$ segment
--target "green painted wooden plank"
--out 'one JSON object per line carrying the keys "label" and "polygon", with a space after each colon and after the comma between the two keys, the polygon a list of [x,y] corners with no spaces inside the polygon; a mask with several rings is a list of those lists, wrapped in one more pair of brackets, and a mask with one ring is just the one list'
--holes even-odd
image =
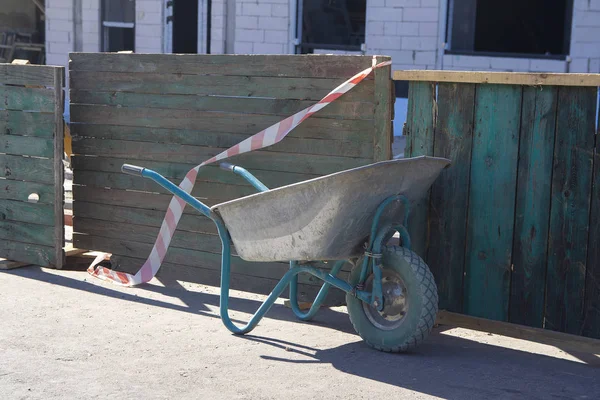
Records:
{"label": "green painted wooden plank", "polygon": [[521,117],[522,88],[518,86],[500,85],[478,85],[476,89],[474,138],[472,154],[467,233],[464,310],[469,315],[497,320],[508,320],[508,312],[511,260],[513,237],[519,139],[519,128]]}
{"label": "green painted wooden plank", "polygon": [[588,246],[588,255],[586,273],[585,302],[583,329],[583,335],[590,337],[600,339],[600,236],[600,138],[600,114],[599,117],[596,136],[596,146],[594,156],[594,171],[593,186],[591,200],[590,228]]}
{"label": "green painted wooden plank", "polygon": [[54,247],[50,247],[26,243],[4,240],[0,240],[0,258],[4,258],[8,260],[47,267],[52,267],[56,265],[56,253]]}
{"label": "green painted wooden plank", "polygon": [[[99,124],[80,124],[76,123],[70,125],[71,133],[74,136],[122,140],[141,141],[163,143],[176,143],[190,145],[222,147],[229,148],[257,132],[245,133],[215,132],[181,129],[174,129],[126,126],[118,126]],[[338,129],[325,129],[321,120],[314,120],[308,119],[296,129],[292,130],[284,140],[268,149],[275,151],[292,151],[306,140],[315,146],[330,145],[335,145],[321,141],[333,141],[342,142],[344,147],[349,144],[368,148],[372,146],[372,139],[367,131],[346,130]],[[338,126],[338,128],[351,128],[351,126]],[[345,147],[342,151],[351,151]]]}
{"label": "green painted wooden plank", "polygon": [[[79,227],[79,221],[82,219],[91,219],[109,222],[116,222],[135,225],[159,228],[165,216],[166,210],[156,210],[126,207],[115,205],[95,203],[88,202],[78,199],[73,204],[74,226],[74,230],[81,233],[83,231]],[[186,232],[218,234],[213,222],[191,207],[185,207],[184,214],[178,225],[178,230]]]}
{"label": "green painted wooden plank", "polygon": [[54,114],[48,113],[26,112],[18,111],[0,110],[0,133],[7,135],[19,135],[43,137],[48,138],[52,138],[54,134]]}
{"label": "green painted wooden plank", "polygon": [[22,180],[32,182],[45,183],[54,184],[54,164],[52,159],[31,158],[18,156],[0,154],[0,177],[2,177],[13,180]]}
{"label": "green painted wooden plank", "polygon": [[[148,94],[187,94],[201,96],[207,96],[266,97],[271,98],[319,101],[332,90],[345,81],[345,79],[283,78],[277,77],[242,76],[244,77],[197,75],[184,74],[178,75],[159,73],[122,73],[88,72],[73,70],[71,74],[71,89],[77,91],[83,90],[109,92],[130,92]],[[346,101],[354,101],[373,102],[374,94],[373,79],[363,81],[344,96]]]}
{"label": "green painted wooden plank", "polygon": [[[74,234],[74,247],[108,252],[114,255],[118,255],[142,260],[137,268],[141,267],[145,258],[149,255],[152,248],[152,243],[141,243],[130,240],[124,240],[85,235]],[[170,247],[165,258],[165,263],[176,264],[194,267],[208,268],[216,270],[220,269],[220,254],[173,247]],[[236,257],[232,257],[231,268],[232,273],[259,277],[280,279],[290,266],[286,263],[258,262],[248,262]],[[319,280],[311,276],[300,275],[300,282],[307,284],[319,284]],[[341,278],[347,274],[340,274]]]}
{"label": "green painted wooden plank", "polygon": [[37,65],[24,65],[0,64],[0,83],[4,84],[17,85],[47,86],[52,87],[54,84],[54,80],[55,70],[58,69],[64,74],[64,67],[41,66]]}
{"label": "green painted wooden plank", "polygon": [[54,98],[56,99],[54,111],[54,137],[53,147],[54,177],[54,193],[55,199],[54,206],[55,222],[54,227],[56,268],[62,268],[65,260],[65,254],[63,249],[65,245],[64,203],[65,192],[64,187],[64,166],[63,162],[64,150],[64,132],[65,130],[63,117],[64,111],[64,71],[61,69],[54,69]]}
{"label": "green painted wooden plank", "polygon": [[15,155],[23,155],[48,158],[53,158],[54,154],[54,141],[51,139],[35,137],[23,136],[8,135],[0,133],[0,153],[3,153]]}
{"label": "green painted wooden plank", "polygon": [[15,86],[0,86],[0,104],[2,108],[12,110],[23,110],[43,112],[53,112],[55,105],[54,91],[52,89],[40,88],[31,88]]}
{"label": "green painted wooden plank", "polygon": [[185,74],[240,76],[246,77],[251,76],[280,77],[340,78],[348,79],[362,70],[372,66],[372,56],[360,56],[292,55],[182,55],[160,54],[127,54],[87,53],[70,53],[70,71],[106,71],[131,73],[153,73],[178,75]]}
{"label": "green painted wooden plank", "polygon": [[[54,224],[48,226],[26,223],[18,221],[0,220],[0,240],[7,240],[44,246],[54,246]],[[15,262],[20,260],[11,260]]]}
{"label": "green painted wooden plank", "polygon": [[[391,78],[391,66],[387,66],[374,71],[375,87],[375,100],[376,104],[373,137],[374,161],[382,161],[392,159],[392,142],[393,138],[392,127],[392,115],[394,106],[395,96],[393,96],[393,86]],[[391,60],[391,57],[377,57],[377,63],[379,63]]]}
{"label": "green painted wooden plank", "polygon": [[30,182],[26,182],[7,179],[0,179],[0,200],[15,200],[25,202],[29,200],[30,194],[37,194],[39,198],[38,204],[54,204],[55,200],[54,195],[54,184],[45,184]]}
{"label": "green painted wooden plank", "polygon": [[[407,119],[405,133],[407,137],[407,141],[405,153],[406,157],[413,157],[423,155],[433,156],[433,141],[437,109],[435,98],[435,84],[428,82],[411,82],[409,86]],[[427,195],[412,207],[408,228],[411,235],[413,250],[426,260],[427,249],[429,194],[429,190]]]}
{"label": "green painted wooden plank", "polygon": [[542,89],[538,87],[524,87],[523,92],[523,100],[521,121],[516,209],[510,299],[509,320],[514,323],[536,327],[543,327],[543,322],[545,303],[545,284],[547,259],[548,228],[550,208],[552,172],[556,119],[557,87],[547,86]]}
{"label": "green painted wooden plank", "polygon": [[593,157],[597,88],[560,87],[558,91],[558,107],[552,183],[552,194],[548,251],[549,255],[547,275],[545,328],[579,335],[582,328],[589,224],[592,177],[592,161]]}
{"label": "green painted wooden plank", "polygon": [[[128,163],[132,160],[100,157],[72,156],[72,167],[76,171],[74,177],[77,182],[86,183],[78,176],[80,172],[89,171],[107,172],[117,174],[122,174],[121,167],[124,163]],[[250,172],[263,182],[267,187],[272,188],[278,187],[318,177],[320,175],[314,174],[309,174],[275,171],[251,169]],[[189,170],[197,165],[196,163],[182,164],[184,163],[144,161],[144,166],[160,173],[167,178],[177,181],[181,181]],[[203,167],[199,170],[197,182],[205,182],[203,181],[228,183],[236,185],[245,185],[247,182],[237,175],[220,169],[217,165],[208,165]],[[131,182],[140,180],[139,178],[133,177],[129,177]]]}
{"label": "green painted wooden plank", "polygon": [[[286,117],[315,104],[315,101],[248,97],[234,97],[200,96],[196,94],[153,94],[121,92],[82,91],[71,91],[70,96],[71,104],[86,104],[129,107],[137,107],[186,110],[231,112],[245,114],[277,115],[282,117]],[[352,92],[316,113],[315,116],[326,118],[365,119],[373,120],[375,107],[372,102],[358,101],[351,101],[356,95]]]}
{"label": "green painted wooden plank", "polygon": [[[72,105],[70,110],[72,123],[108,124],[112,125],[178,129],[199,130],[209,132],[220,132],[246,134],[254,134],[268,127],[281,121],[281,117],[275,116],[213,112],[200,112],[188,110],[171,110],[144,108],[99,107],[92,105]],[[306,129],[338,129],[344,131],[370,132],[373,127],[373,122],[366,120],[346,120],[312,117],[300,126]]]}
{"label": "green painted wooden plank", "polygon": [[430,233],[427,260],[436,280],[439,296],[439,308],[455,312],[462,312],[463,288],[463,279],[465,260],[466,226],[473,133],[473,127],[475,92],[475,84],[440,83],[438,90],[438,102],[439,112],[435,131],[434,156],[449,158],[452,162],[450,167],[443,171],[431,188],[431,204],[429,212]]}
{"label": "green painted wooden plank", "polygon": [[51,204],[30,203],[26,202],[9,200],[0,201],[0,224],[7,220],[49,226],[54,226],[55,220],[55,214],[53,205]]}
{"label": "green painted wooden plank", "polygon": [[[131,163],[145,164],[142,161],[160,161],[167,162],[171,160],[176,160],[187,163],[198,164],[225,150],[198,146],[165,145],[157,145],[146,142],[135,142],[94,139],[86,139],[74,142],[73,148],[74,154],[102,156],[113,158],[125,158]],[[307,174],[327,174],[368,164],[373,160],[369,158],[355,158],[331,156],[281,153],[275,152],[256,151],[231,157],[229,162],[251,169],[271,170],[275,169],[280,171]]]}

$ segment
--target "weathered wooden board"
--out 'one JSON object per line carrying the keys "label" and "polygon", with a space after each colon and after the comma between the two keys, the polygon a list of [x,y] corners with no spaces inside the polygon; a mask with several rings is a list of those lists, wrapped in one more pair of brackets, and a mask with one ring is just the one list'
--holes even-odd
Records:
{"label": "weathered wooden board", "polygon": [[113,54],[91,53],[70,53],[70,71],[122,72],[134,75],[142,73],[149,73],[183,75],[203,75],[255,77],[304,77],[313,79],[322,78],[338,78],[346,80],[362,70],[372,66],[372,56],[336,56],[310,55],[296,55],[292,57],[285,55],[181,55],[159,54]]}
{"label": "weathered wooden board", "polygon": [[471,315],[499,320],[508,320],[508,310],[516,192],[522,88],[518,86],[494,85],[479,85],[476,89],[474,137],[472,152],[467,231],[467,262],[465,270],[465,286],[464,311]]}
{"label": "weathered wooden board", "polygon": [[521,121],[519,158],[514,241],[510,297],[510,322],[537,327],[543,327],[547,257],[548,228],[550,209],[551,188],[556,118],[557,96],[557,88],[550,86],[542,89],[538,87],[524,87],[523,92],[523,101]]}
{"label": "weathered wooden board", "polygon": [[30,158],[19,156],[0,154],[0,164],[4,168],[0,168],[0,176],[7,179],[18,180],[41,183],[54,184],[54,162],[52,159]]}
{"label": "weathered wooden board", "polygon": [[26,112],[11,110],[0,110],[0,133],[7,135],[18,135],[33,136],[49,138],[53,137],[55,127],[54,124],[55,119],[54,114],[49,113]]}
{"label": "weathered wooden board", "polygon": [[16,262],[61,268],[64,260],[63,169],[63,96],[64,68],[59,67],[8,65],[1,64],[0,69],[0,152],[0,225],[0,257]]}
{"label": "weathered wooden board", "polygon": [[[344,79],[288,78],[245,76],[241,77],[225,76],[191,75],[187,74],[182,75],[155,73],[142,73],[138,74],[122,73],[84,72],[74,70],[71,76],[71,80],[80,82],[76,90],[110,92],[131,92],[147,94],[189,94],[199,96],[223,96],[290,99],[319,101],[333,89],[346,80]],[[355,101],[368,97],[373,97],[374,93],[373,81],[366,80],[364,84],[356,86],[344,97],[344,101]]]}
{"label": "weathered wooden board", "polygon": [[[127,107],[137,107],[167,109],[231,112],[241,114],[252,114],[275,115],[285,117],[315,104],[314,100],[281,99],[275,98],[217,96],[213,94],[202,96],[195,94],[166,94],[162,93],[154,94],[109,91],[105,92],[90,90],[81,90],[71,92],[70,101],[75,104],[84,104]],[[363,119],[373,119],[375,107],[373,103],[357,101],[352,101],[352,97],[360,97],[360,90],[356,94],[352,92],[320,111],[315,115],[326,118]]]}
{"label": "weathered wooden board", "polygon": [[24,136],[8,135],[0,133],[0,153],[15,155],[22,155],[47,158],[53,158],[54,152],[54,139]]}
{"label": "weathered wooden board", "polygon": [[600,138],[600,116],[597,124],[596,141],[596,145],[594,155],[594,166],[593,185],[591,199],[591,210],[589,228],[588,254],[586,270],[585,305],[584,313],[583,334],[590,337],[600,339]]}
{"label": "weathered wooden board", "polygon": [[[411,157],[425,155],[429,156],[433,155],[433,139],[437,116],[436,85],[428,82],[414,82],[409,85],[409,105],[405,133],[407,140],[405,155]],[[427,243],[429,199],[429,192],[424,198],[412,207],[409,219],[409,231],[411,235],[413,250],[426,261],[427,254]]]}
{"label": "weathered wooden board", "polygon": [[[375,121],[373,125],[373,137],[374,161],[384,161],[392,158],[392,145],[393,135],[391,134],[393,129],[392,120],[395,99],[392,81],[390,80],[391,70],[391,66],[388,66],[374,70],[375,88]],[[384,57],[378,57],[376,60],[377,64],[385,61]]]}
{"label": "weathered wooden board", "polygon": [[54,208],[53,204],[34,203],[30,203],[22,201],[4,200],[0,202],[0,224],[6,221],[12,221],[31,224],[42,225],[53,227],[55,222]]}
{"label": "weathered wooden board", "polygon": [[463,276],[465,261],[466,228],[471,160],[471,151],[473,139],[473,126],[475,94],[475,85],[462,85],[443,83],[438,86],[438,107],[437,124],[435,129],[434,156],[449,158],[453,164],[441,173],[431,189],[431,205],[429,211],[429,222],[430,228],[427,260],[436,279],[440,301],[439,308],[458,312],[462,311],[463,287]]}
{"label": "weathered wooden board", "polygon": [[18,86],[0,86],[0,105],[5,109],[9,110],[30,111],[45,112],[50,113],[54,112],[55,104],[54,92],[52,89],[42,88],[34,88]]}
{"label": "weathered wooden board", "polygon": [[39,198],[38,203],[49,204],[54,204],[56,200],[54,196],[54,184],[44,184],[32,182],[26,182],[7,179],[0,179],[0,200],[9,200],[28,201],[30,194],[37,194]]}
{"label": "weathered wooden board", "polygon": [[28,65],[0,64],[0,82],[4,84],[26,86],[46,86],[55,87],[55,67],[51,67],[32,65]]}
{"label": "weathered wooden board", "polygon": [[552,194],[549,233],[545,328],[576,334],[582,333],[583,313],[590,211],[590,200],[592,184],[592,170],[597,92],[597,88],[560,87],[558,93],[558,105],[552,183]]}

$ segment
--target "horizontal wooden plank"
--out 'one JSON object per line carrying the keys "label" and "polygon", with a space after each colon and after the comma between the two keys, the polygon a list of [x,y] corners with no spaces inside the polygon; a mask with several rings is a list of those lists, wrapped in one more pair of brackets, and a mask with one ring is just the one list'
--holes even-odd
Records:
{"label": "horizontal wooden plank", "polygon": [[[139,142],[119,140],[81,138],[73,142],[73,154],[80,155],[106,156],[112,158],[121,158],[131,160],[141,160],[169,162],[175,160],[181,163],[198,164],[226,150],[227,146],[222,148],[173,144],[158,144],[147,142]],[[270,165],[273,160],[278,160],[284,157],[290,160],[288,171],[295,172],[294,167],[300,168],[302,172],[306,172],[306,161],[314,162],[317,167],[323,164],[330,164],[330,160],[335,160],[338,165],[356,165],[354,159],[373,160],[366,154],[360,154],[356,157],[347,157],[346,155],[322,154],[275,152],[262,150],[251,154],[257,154],[254,158]],[[305,149],[316,153],[342,153],[333,146],[327,146],[331,141],[323,141],[321,148]]]}
{"label": "horizontal wooden plank", "polygon": [[53,138],[55,126],[55,118],[53,113],[47,113],[29,112],[5,110],[0,110],[0,133],[8,135],[15,135],[34,136],[48,138]]}
{"label": "horizontal wooden plank", "polygon": [[36,65],[26,65],[0,64],[0,84],[20,85],[45,86],[51,87],[54,86],[55,69],[58,68],[64,71],[63,67],[42,66]]}
{"label": "horizontal wooden plank", "polygon": [[495,334],[554,346],[566,352],[574,351],[600,355],[600,340],[592,339],[564,333],[555,332],[543,329],[530,327],[509,323],[491,320],[458,314],[445,311],[439,311],[436,323],[444,325],[453,326],[486,332]]}
{"label": "horizontal wooden plank", "polygon": [[[116,174],[102,172],[84,171],[76,171],[74,174],[74,183],[80,185],[91,186],[101,188],[107,188],[169,194],[170,192],[151,180],[126,175],[122,173]],[[202,201],[211,200],[211,203],[227,201],[257,193],[256,189],[249,185],[231,184],[225,184],[217,182],[198,182],[194,187],[191,194]]]}
{"label": "horizontal wooden plank", "polygon": [[[206,76],[182,74],[178,75],[159,73],[122,73],[88,72],[73,70],[71,74],[71,91],[96,91],[113,93],[118,92],[128,92],[144,94],[186,94],[200,96],[233,96],[245,98],[252,97],[305,100],[319,101],[346,79],[281,78],[277,77],[243,76],[238,77],[226,76]],[[372,79],[367,79],[359,84],[342,97],[345,101],[366,102],[374,102],[374,87]]]}
{"label": "horizontal wooden plank", "polygon": [[17,221],[27,223],[49,226],[54,226],[55,216],[54,208],[52,204],[45,204],[24,202],[20,201],[7,200],[5,201],[0,201],[0,225],[5,221]]}
{"label": "horizontal wooden plank", "polygon": [[[74,234],[74,246],[78,248],[86,248],[99,251],[104,251],[116,255],[139,259],[143,261],[137,265],[141,266],[152,249],[152,244],[135,242],[130,240],[113,239],[95,236]],[[165,258],[165,262],[175,264],[212,269],[220,269],[221,255],[216,253],[196,251],[182,248],[170,247]],[[259,262],[253,263],[244,261],[238,257],[232,257],[231,264],[231,269],[233,273],[260,277],[281,279],[289,267],[287,263],[267,263]],[[300,283],[306,283],[319,284],[319,280],[311,276],[300,276]],[[339,276],[345,278],[345,273]]]}
{"label": "horizontal wooden plank", "polygon": [[0,178],[0,200],[16,200],[24,202],[28,201],[30,194],[37,194],[39,198],[37,204],[54,204],[55,200],[54,195],[54,184],[44,184],[32,182],[26,182]]}
{"label": "horizontal wooden plank", "polygon": [[[159,227],[138,225],[122,222],[108,221],[97,219],[89,219],[78,216],[74,218],[74,233],[127,241],[131,241],[153,245],[159,233]],[[170,246],[174,248],[179,248],[220,254],[222,247],[221,241],[218,235],[205,233],[182,231],[178,229],[173,237]],[[235,255],[235,250],[232,245],[232,250]],[[182,219],[188,218],[186,214]]]}
{"label": "horizontal wooden plank", "polygon": [[408,81],[445,82],[491,84],[504,84],[538,86],[544,85],[567,86],[600,86],[600,74],[570,73],[531,73],[509,72],[490,72],[468,71],[413,70],[407,70],[403,71],[394,71],[393,80]]}
{"label": "horizontal wooden plank", "polygon": [[[185,110],[169,110],[145,108],[123,108],[103,106],[83,105],[71,105],[70,110],[71,114],[70,118],[73,123],[104,124],[112,125],[195,130],[199,130],[207,132],[220,132],[246,134],[254,134],[281,121],[281,117],[275,116],[239,114],[233,113],[207,112],[200,112]],[[367,134],[373,127],[373,122],[366,120],[347,120],[312,117],[300,126],[305,129],[318,129],[322,130],[337,129],[343,131],[358,131]]]}
{"label": "horizontal wooden plank", "polygon": [[29,136],[19,136],[10,134],[8,135],[0,131],[0,153],[4,153],[14,155],[23,155],[48,158],[53,158],[54,154],[54,143],[52,139]]}
{"label": "horizontal wooden plank", "polygon": [[[293,77],[326,78],[331,77],[347,79],[364,69],[371,67],[372,63],[372,56],[287,55],[206,55],[188,54],[182,55],[160,54],[70,53],[70,60],[69,67],[71,71],[104,71],[134,73],[184,74],[240,76]],[[383,59],[390,60],[389,56]]]}
{"label": "horizontal wooden plank", "polygon": [[[245,114],[254,114],[275,115],[286,117],[315,104],[315,101],[298,100],[285,98],[281,99],[248,97],[214,96],[199,96],[195,94],[155,94],[120,92],[108,92],[81,90],[75,90],[70,93],[70,104],[88,104],[127,107],[133,107],[186,110],[231,112]],[[351,101],[357,97],[352,91],[346,96],[341,98],[319,111],[314,115],[325,118],[374,119],[374,102],[356,101]]]}
{"label": "horizontal wooden plank", "polygon": [[38,245],[5,240],[0,240],[0,257],[6,259],[35,265],[52,267],[56,265],[56,252],[54,247],[50,247]]}
{"label": "horizontal wooden plank", "polygon": [[34,158],[0,154],[0,177],[2,177],[13,180],[20,180],[32,182],[54,184],[54,173],[53,169],[55,160],[49,159]]}
{"label": "horizontal wooden plank", "polygon": [[0,86],[0,107],[10,110],[23,110],[43,112],[54,112],[55,104],[54,90],[45,88],[31,88],[15,86]]}
{"label": "horizontal wooden plank", "polygon": [[[74,137],[88,137],[108,139],[163,143],[174,143],[190,145],[222,147],[229,148],[257,132],[243,133],[219,132],[202,131],[191,129],[176,129],[130,126],[121,126],[100,124],[74,123],[69,126],[71,133]],[[306,141],[305,146],[318,146],[326,144],[319,141],[311,141],[307,139],[339,141],[335,146],[342,146],[341,151],[350,152],[351,146],[372,147],[371,129],[367,129],[368,124],[363,125],[364,130],[343,130],[338,128],[350,128],[350,126],[336,125],[336,129],[331,129],[319,119],[308,119],[297,128],[291,131],[283,141],[269,148],[273,151],[288,151]]]}
{"label": "horizontal wooden plank", "polygon": [[[74,226],[74,230],[81,233],[85,233],[79,226],[80,219],[92,219],[110,222],[114,222],[159,228],[165,216],[166,210],[156,210],[126,207],[115,205],[87,202],[79,199],[73,203]],[[186,232],[199,232],[208,233],[216,235],[217,233],[214,223],[194,209],[190,207],[185,207],[184,214],[178,225],[178,230]]]}
{"label": "horizontal wooden plank", "polygon": [[[85,171],[107,172],[127,176],[121,172],[121,166],[125,163],[131,163],[132,160],[101,157],[72,156],[72,165],[75,172],[75,179],[77,183],[86,184],[85,178],[77,175]],[[250,172],[265,184],[268,188],[274,188],[318,177],[320,175],[265,170],[251,169]],[[143,161],[143,166],[156,171],[168,178],[177,181],[181,181],[189,170],[197,165],[197,163],[183,164],[184,163],[166,162]],[[200,169],[198,175],[197,182],[215,182],[228,183],[236,185],[245,185],[246,181],[238,175],[222,170],[216,165],[207,165]],[[139,177],[129,176],[129,182],[142,180]]]}
{"label": "horizontal wooden plank", "polygon": [[[54,245],[54,225],[48,226],[25,223],[17,221],[2,220],[0,223],[0,240],[10,241],[14,241],[22,243],[27,243],[51,247]],[[15,261],[22,261],[20,260],[12,260]]]}

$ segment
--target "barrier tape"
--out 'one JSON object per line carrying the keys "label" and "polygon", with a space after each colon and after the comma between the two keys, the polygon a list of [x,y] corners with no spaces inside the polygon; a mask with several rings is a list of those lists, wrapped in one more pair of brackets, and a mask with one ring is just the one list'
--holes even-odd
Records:
{"label": "barrier tape", "polygon": [[[276,144],[305,120],[337,99],[357,85],[376,69],[386,66],[391,65],[391,61],[376,64],[376,58],[373,57],[373,66],[358,73],[334,89],[317,103],[263,130],[193,168],[186,175],[179,187],[189,194],[193,189],[200,167],[240,154],[260,149]],[[132,286],[148,282],[156,275],[162,263],[186,204],[183,200],[176,196],[172,197],[153,248],[148,258],[138,272],[134,275],[116,271],[97,265],[104,259],[99,257],[88,267],[88,272],[94,276],[124,286]]]}

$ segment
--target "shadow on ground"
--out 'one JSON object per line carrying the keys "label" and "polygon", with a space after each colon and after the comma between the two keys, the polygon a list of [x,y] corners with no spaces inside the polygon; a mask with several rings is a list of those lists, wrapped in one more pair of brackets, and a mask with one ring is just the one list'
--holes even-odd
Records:
{"label": "shadow on ground", "polygon": [[[513,398],[542,399],[600,399],[600,363],[596,356],[588,356],[588,365],[564,359],[484,343],[443,333],[443,328],[438,328],[422,346],[408,354],[390,354],[374,351],[356,337],[356,341],[333,348],[323,349],[304,346],[297,343],[268,337],[251,335],[243,336],[239,339],[258,342],[280,349],[281,357],[262,355],[263,359],[278,363],[288,363],[314,365],[327,364],[347,374],[447,399]],[[219,306],[219,295],[187,291],[181,287],[164,287],[153,285],[142,285],[141,289],[180,299],[186,305],[179,305],[126,293],[88,282],[46,272],[39,268],[32,267],[6,272],[22,277],[93,293],[104,296],[211,317],[219,317],[206,306]],[[318,325],[344,332],[354,332],[345,313],[325,308],[311,324]],[[260,304],[258,300],[231,298],[231,309],[252,314]],[[268,318],[289,321],[295,321],[292,311],[278,304],[267,314]],[[369,398],[369,385],[365,383],[363,397]]]}

